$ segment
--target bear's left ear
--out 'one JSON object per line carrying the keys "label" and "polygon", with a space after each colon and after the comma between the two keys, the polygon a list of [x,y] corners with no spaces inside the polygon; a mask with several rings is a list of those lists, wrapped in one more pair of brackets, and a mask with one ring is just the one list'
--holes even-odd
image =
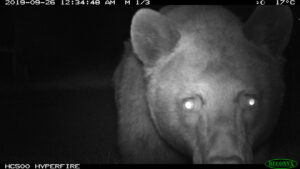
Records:
{"label": "bear's left ear", "polygon": [[136,53],[138,57],[143,63],[147,67],[154,66],[156,62],[159,58],[172,52],[176,45],[180,37],[180,35],[177,29],[175,24],[169,19],[165,16],[157,12],[150,9],[140,9],[134,16],[132,21],[131,30],[131,40],[133,47],[134,52]]}
{"label": "bear's left ear", "polygon": [[257,45],[268,50],[271,55],[280,56],[288,43],[292,27],[293,18],[291,10],[288,6],[258,6],[255,10],[249,19],[245,24],[243,28],[244,33],[247,39],[253,42]]}

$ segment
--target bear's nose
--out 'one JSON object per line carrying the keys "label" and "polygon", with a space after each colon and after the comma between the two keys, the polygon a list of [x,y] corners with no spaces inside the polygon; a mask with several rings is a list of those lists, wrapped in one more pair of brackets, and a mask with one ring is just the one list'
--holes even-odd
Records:
{"label": "bear's nose", "polygon": [[224,128],[217,131],[211,137],[207,152],[206,160],[208,163],[219,164],[234,164],[243,163],[244,156],[243,155],[241,148],[242,143],[229,128],[226,130],[225,126]]}

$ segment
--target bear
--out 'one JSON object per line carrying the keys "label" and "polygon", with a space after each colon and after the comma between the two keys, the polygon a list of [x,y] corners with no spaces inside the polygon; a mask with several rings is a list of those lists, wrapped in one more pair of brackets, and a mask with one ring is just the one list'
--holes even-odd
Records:
{"label": "bear", "polygon": [[288,43],[293,24],[291,9],[286,6],[257,6],[247,21],[243,22],[229,10],[222,6],[202,5],[184,5],[182,6],[167,6],[158,11],[146,8],[139,9],[133,17],[130,29],[130,39],[125,42],[125,51],[119,64],[114,73],[114,87],[118,116],[118,144],[122,163],[183,163],[206,164],[239,164],[262,163],[269,159],[268,140],[278,120],[285,90],[284,77],[284,60],[283,53]]}

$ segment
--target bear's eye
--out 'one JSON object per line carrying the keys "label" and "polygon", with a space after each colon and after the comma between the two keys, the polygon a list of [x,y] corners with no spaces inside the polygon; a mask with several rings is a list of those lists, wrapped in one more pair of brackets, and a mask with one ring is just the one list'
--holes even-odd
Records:
{"label": "bear's eye", "polygon": [[243,96],[240,101],[241,101],[241,105],[244,107],[251,108],[249,109],[257,107],[258,103],[258,97],[256,95],[252,94],[245,94],[247,95],[243,95]]}
{"label": "bear's eye", "polygon": [[184,108],[188,110],[190,110],[194,108],[195,106],[194,100],[188,100],[184,102]]}
{"label": "bear's eye", "polygon": [[195,96],[193,97],[189,97],[182,100],[182,108],[187,111],[195,111],[200,109],[203,103],[202,98],[199,96]]}
{"label": "bear's eye", "polygon": [[247,101],[249,106],[255,106],[256,104],[256,99],[254,98],[248,98],[248,100]]}

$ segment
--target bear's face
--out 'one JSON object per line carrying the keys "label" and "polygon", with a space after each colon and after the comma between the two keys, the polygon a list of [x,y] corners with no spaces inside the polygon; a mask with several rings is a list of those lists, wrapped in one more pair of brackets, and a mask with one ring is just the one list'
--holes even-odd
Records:
{"label": "bear's face", "polygon": [[[195,44],[195,40],[191,37],[186,40],[181,40],[172,54],[165,57],[167,59],[157,66],[147,70],[151,72],[148,78],[148,88],[147,99],[153,120],[159,132],[168,143],[194,158],[201,159],[208,161],[218,157],[218,153],[224,155],[223,160],[251,161],[252,152],[251,148],[256,135],[263,128],[256,128],[256,124],[263,123],[267,126],[266,120],[268,116],[270,119],[275,113],[270,111],[268,101],[274,99],[260,91],[271,93],[267,90],[272,88],[268,74],[270,68],[267,63],[256,58],[264,55],[258,50],[254,48],[251,51],[257,50],[256,52],[249,52],[245,49],[252,47],[248,46],[238,46],[239,50],[223,52],[215,47],[213,51],[207,50],[213,46]],[[277,97],[281,98],[281,93],[277,93]],[[255,70],[250,64],[256,65]],[[234,48],[228,44],[228,48]],[[203,154],[208,154],[203,157]]]}
{"label": "bear's face", "polygon": [[[272,47],[259,39],[260,45],[254,44],[255,40],[248,37],[250,31],[245,28],[231,35],[219,37],[220,33],[212,34],[208,29],[197,32],[190,32],[185,30],[173,21],[151,10],[141,10],[134,18],[131,32],[133,47],[138,58],[143,62],[147,89],[146,97],[153,123],[159,134],[170,146],[188,156],[192,157],[194,163],[248,163],[252,161],[253,151],[269,134],[276,121],[283,95],[283,86],[280,73],[281,69],[278,58],[272,57],[273,53],[268,52]],[[258,18],[255,14],[249,23]],[[282,44],[278,47],[284,47],[285,43],[280,40]]]}

